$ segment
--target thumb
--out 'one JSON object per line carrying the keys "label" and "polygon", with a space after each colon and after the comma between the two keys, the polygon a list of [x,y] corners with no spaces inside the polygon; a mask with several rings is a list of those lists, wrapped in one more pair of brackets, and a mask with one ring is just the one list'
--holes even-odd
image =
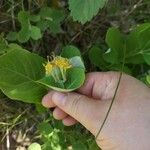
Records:
{"label": "thumb", "polygon": [[54,103],[55,104],[65,112],[74,118],[78,121],[90,131],[91,131],[95,136],[100,126],[101,120],[103,120],[103,117],[106,111],[105,111],[103,106],[105,101],[95,100],[84,95],[79,94],[74,92],[70,93],[63,93],[52,91],[51,94],[51,99]]}

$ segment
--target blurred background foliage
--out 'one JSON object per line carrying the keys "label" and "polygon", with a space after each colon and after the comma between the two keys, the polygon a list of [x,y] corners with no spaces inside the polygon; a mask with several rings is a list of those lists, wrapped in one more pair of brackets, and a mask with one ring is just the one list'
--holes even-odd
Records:
{"label": "blurred background foliage", "polygon": [[[5,49],[8,43],[13,42],[30,51],[45,57],[53,52],[58,54],[65,45],[73,45],[77,47],[81,50],[87,70],[87,72],[94,71],[98,71],[121,70],[122,60],[116,65],[107,61],[103,61],[102,57],[98,58],[95,56],[100,56],[110,48],[107,42],[106,45],[106,32],[108,36],[108,28],[113,27],[118,28],[122,34],[127,35],[139,24],[150,22],[150,0],[109,0],[102,9],[92,10],[98,14],[91,19],[87,17],[87,20],[92,20],[86,22],[83,17],[76,19],[78,9],[70,6],[71,4],[71,0],[69,0],[69,4],[67,0],[0,0],[0,34],[1,32],[0,41],[0,49]],[[32,105],[10,100],[1,93],[0,94],[0,107],[1,105],[0,114],[0,149],[5,150],[26,150],[30,144],[36,142],[40,144],[44,150],[64,150],[68,149],[79,150],[88,150],[94,139],[87,130],[86,130],[79,124],[73,127],[64,127],[61,122],[53,119],[51,111],[43,112],[41,106],[36,105],[36,107]],[[124,71],[142,80],[147,84],[150,82],[149,72],[149,64],[143,63],[129,63],[125,67]],[[34,148],[38,150],[38,145],[34,144]],[[93,149],[94,150],[98,149],[95,143]],[[75,10],[74,12],[70,13],[70,9]],[[108,59],[109,60],[114,57],[111,55]],[[109,68],[106,63],[110,63]],[[0,51],[0,55],[4,52]],[[32,146],[29,150],[33,150]],[[80,20],[78,21],[73,20]]]}

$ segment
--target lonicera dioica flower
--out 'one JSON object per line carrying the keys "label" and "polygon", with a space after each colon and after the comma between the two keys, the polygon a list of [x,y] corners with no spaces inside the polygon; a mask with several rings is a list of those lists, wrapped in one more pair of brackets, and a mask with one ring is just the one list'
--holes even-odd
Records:
{"label": "lonicera dioica flower", "polygon": [[62,56],[53,56],[50,61],[50,57],[48,57],[48,60],[46,64],[44,64],[45,70],[46,75],[48,76],[52,76],[54,78],[55,82],[65,82],[66,80],[66,73],[67,69],[71,68],[72,66],[69,60],[69,59],[61,57]]}
{"label": "lonicera dioica flower", "polygon": [[49,56],[47,62],[44,64],[43,65],[45,69],[45,76],[41,79],[37,81],[39,83],[51,89],[63,92],[69,92],[74,90],[78,88],[84,83],[85,77],[85,68],[83,60],[82,60],[80,52],[76,47],[72,46],[67,46],[61,51],[60,56],[55,56],[53,53],[52,56]]}

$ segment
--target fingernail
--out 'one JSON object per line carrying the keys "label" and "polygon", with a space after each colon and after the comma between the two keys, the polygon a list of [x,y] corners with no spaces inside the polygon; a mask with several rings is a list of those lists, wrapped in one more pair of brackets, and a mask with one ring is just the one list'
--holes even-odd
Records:
{"label": "fingernail", "polygon": [[57,105],[63,105],[61,106],[65,105],[66,99],[66,94],[65,93],[55,92],[54,92],[52,97],[52,101]]}

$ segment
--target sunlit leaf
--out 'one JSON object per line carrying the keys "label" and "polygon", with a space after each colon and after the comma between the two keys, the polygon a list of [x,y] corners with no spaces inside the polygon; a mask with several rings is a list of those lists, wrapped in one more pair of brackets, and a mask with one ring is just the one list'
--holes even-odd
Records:
{"label": "sunlit leaf", "polygon": [[63,83],[59,83],[55,82],[55,81],[52,76],[47,76],[42,79],[36,82],[43,84],[41,85],[44,85],[49,88],[57,91],[65,92],[69,92],[74,90],[78,88],[84,83],[85,77],[84,69],[78,68],[70,68],[72,69],[68,69],[67,72],[66,76],[67,80],[67,81]]}
{"label": "sunlit leaf", "polygon": [[41,145],[37,143],[32,143],[28,148],[28,150],[42,150]]}
{"label": "sunlit leaf", "polygon": [[123,60],[125,45],[124,37],[120,32],[118,29],[114,28],[110,28],[107,32],[106,37],[106,42],[109,47],[109,48],[105,53],[103,56],[106,61],[112,63],[112,64],[116,64],[121,61]]}
{"label": "sunlit leaf", "polygon": [[35,26],[31,26],[30,33],[31,38],[35,40],[37,40],[41,38],[42,37],[41,30],[37,27]]}
{"label": "sunlit leaf", "polygon": [[71,58],[75,56],[81,56],[80,50],[76,47],[71,45],[69,45],[67,46],[62,49],[61,56],[67,58]]}
{"label": "sunlit leaf", "polygon": [[40,102],[42,97],[46,91],[43,87],[36,82],[34,81],[38,80],[44,76],[44,72],[42,64],[45,60],[39,56],[35,54],[33,54],[25,50],[21,49],[14,49],[5,54],[0,57],[0,88],[6,96],[10,97],[9,98],[18,100],[30,103],[36,103]]}

